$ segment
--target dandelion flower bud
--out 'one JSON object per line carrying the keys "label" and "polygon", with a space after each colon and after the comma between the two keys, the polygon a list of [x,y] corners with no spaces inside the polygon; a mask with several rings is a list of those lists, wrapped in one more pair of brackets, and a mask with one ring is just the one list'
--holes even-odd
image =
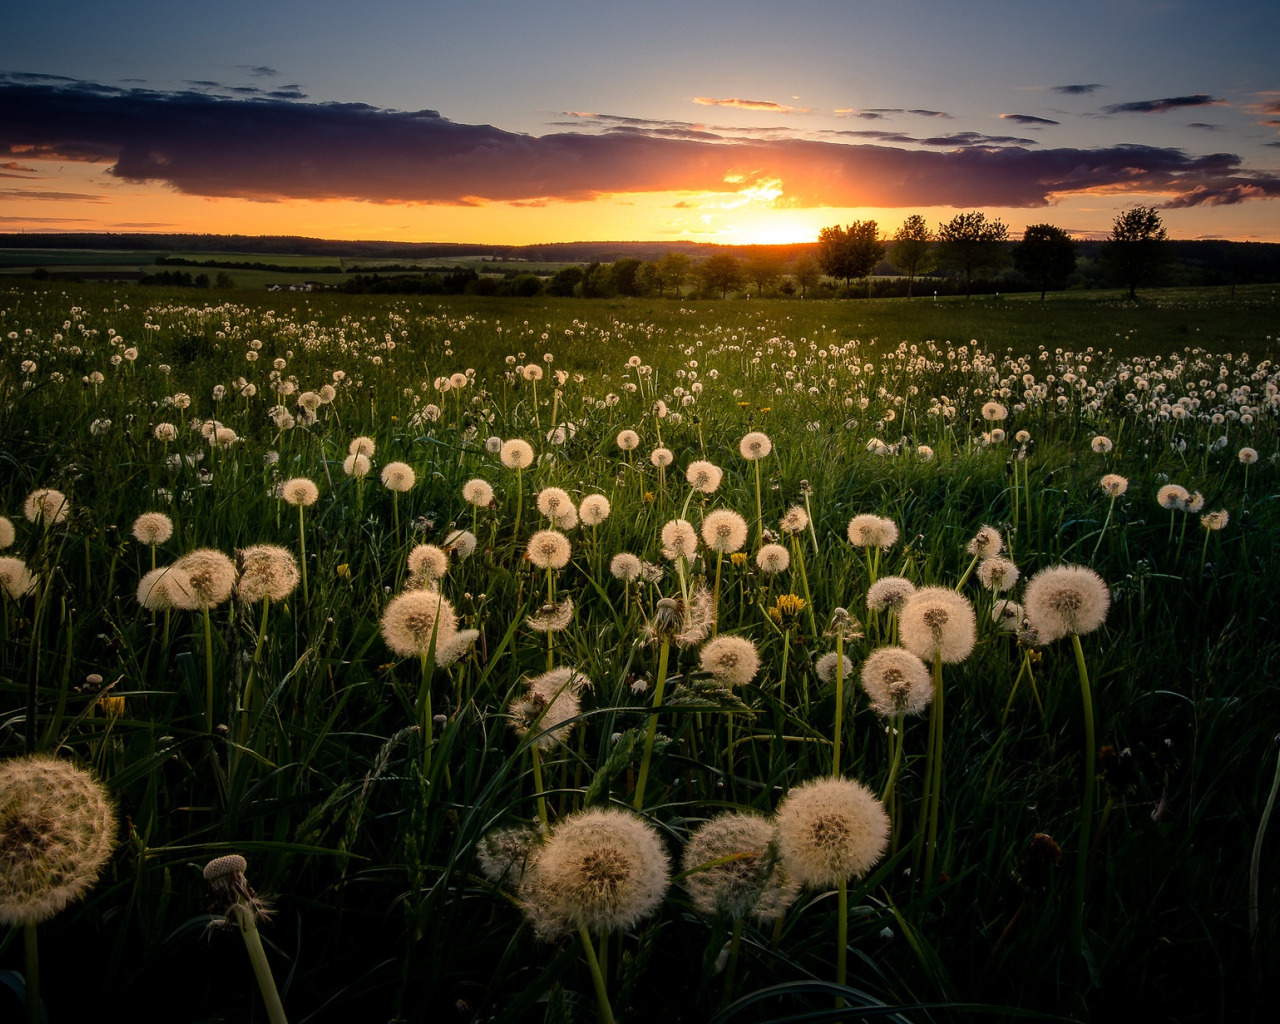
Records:
{"label": "dandelion flower bud", "polygon": [[867,599],[868,609],[872,611],[890,610],[896,612],[908,598],[916,592],[917,588],[910,580],[900,576],[887,576],[879,579],[868,588]]}
{"label": "dandelion flower bud", "polygon": [[977,576],[980,583],[983,587],[994,592],[1003,592],[1012,588],[1020,576],[1020,572],[1015,563],[1003,557],[997,555],[984,558],[979,564],[977,570]]}
{"label": "dandelion flower bud", "polygon": [[765,544],[758,551],[755,558],[757,566],[763,573],[774,574],[785,571],[790,565],[790,555],[786,548],[778,544]]}
{"label": "dandelion flower bud", "polygon": [[528,442],[522,439],[517,438],[503,442],[500,451],[500,460],[505,467],[511,469],[524,469],[532,465],[534,458],[533,448]]}
{"label": "dandelion flower bud", "polygon": [[561,532],[549,529],[536,532],[530,539],[527,548],[527,556],[530,562],[538,568],[549,569],[562,569],[569,563],[572,548],[570,541]]}
{"label": "dandelion flower bud", "polygon": [[882,857],[888,844],[890,820],[881,802],[864,786],[853,780],[838,777],[815,779],[791,789],[779,805],[776,815],[783,864],[797,883],[805,887],[825,889],[867,873]]}
{"label": "dandelion flower bud", "polygon": [[473,478],[465,483],[462,488],[462,496],[464,500],[476,507],[488,507],[494,499],[494,491],[492,486],[486,481],[480,478]]}
{"label": "dandelion flower bud", "polygon": [[760,669],[760,659],[756,647],[749,639],[740,636],[722,635],[707,642],[700,650],[700,665],[702,670],[711,674],[715,680],[725,686],[732,687],[744,685],[752,680]]}
{"label": "dandelion flower bud", "polygon": [[703,519],[701,527],[702,538],[709,549],[718,553],[726,554],[738,551],[747,542],[749,529],[744,517],[735,511],[727,509],[718,509],[711,512]]}
{"label": "dandelion flower bud", "polygon": [[1112,499],[1123,495],[1127,491],[1128,485],[1128,479],[1120,475],[1112,473],[1104,475],[1100,481],[1100,487],[1104,494]]}
{"label": "dandelion flower bud", "polygon": [[393,461],[384,466],[380,475],[381,481],[388,490],[398,493],[408,492],[416,484],[416,475],[413,469],[408,464],[398,461]]}
{"label": "dandelion flower bud", "polygon": [[983,525],[969,542],[966,549],[970,555],[981,558],[988,558],[998,555],[1003,549],[1003,540],[999,532],[991,526]]}
{"label": "dandelion flower bud", "polygon": [[673,561],[679,558],[692,559],[696,553],[697,545],[697,533],[688,521],[681,519],[677,519],[666,522],[661,530],[661,548],[663,557]]}
{"label": "dandelion flower bud", "polygon": [[30,523],[49,526],[64,522],[70,510],[68,500],[62,492],[51,488],[41,488],[30,493],[24,501],[23,509],[24,515]]}
{"label": "dandelion flower bud", "polygon": [[345,457],[342,466],[344,474],[350,477],[361,479],[370,473],[372,466],[369,456],[361,453],[353,453]]}
{"label": "dandelion flower bud", "polygon": [[266,600],[278,602],[284,600],[292,594],[300,582],[300,570],[297,560],[291,551],[278,545],[263,544],[242,549],[238,554],[240,575],[236,588],[239,599],[247,604],[256,604]]}
{"label": "dandelion flower bud", "polygon": [[381,629],[384,639],[393,652],[404,657],[421,657],[428,654],[433,644],[437,651],[444,649],[457,634],[457,617],[452,604],[436,590],[423,589],[406,591],[391,600],[382,614]]}
{"label": "dandelion flower bud", "polygon": [[918,656],[901,647],[882,647],[872,652],[864,663],[861,672],[861,682],[870,699],[873,710],[882,717],[900,714],[919,714],[930,704],[933,694],[932,678],[929,670]]}
{"label": "dandelion flower bud", "polygon": [[139,514],[132,526],[132,535],[138,542],[148,545],[155,545],[164,543],[170,539],[173,533],[173,524],[171,519],[162,513],[154,512]]}
{"label": "dandelion flower bud", "polygon": [[583,524],[592,527],[598,526],[607,519],[611,511],[611,505],[608,499],[602,494],[593,494],[585,497],[580,504],[578,511]]}
{"label": "dandelion flower bud", "polygon": [[208,609],[224,603],[230,596],[236,580],[236,569],[231,559],[220,551],[205,548],[193,550],[174,563],[175,572],[171,573],[168,580],[168,588],[175,607],[184,610]]}
{"label": "dandelion flower bud", "polygon": [[789,877],[778,853],[777,828],[770,819],[759,813],[730,811],[719,814],[705,822],[691,836],[682,855],[683,883],[697,912],[709,916],[722,913],[731,920],[738,920],[750,914],[763,920],[773,920],[799,895],[799,885]]}
{"label": "dandelion flower bud", "polygon": [[598,935],[629,928],[655,913],[669,884],[669,860],[656,830],[636,814],[616,808],[589,809],[565,817],[553,828],[530,864],[519,891],[522,906],[538,937],[548,941],[577,932],[581,928]]}
{"label": "dandelion flower bud", "polygon": [[14,600],[19,600],[34,590],[38,582],[38,578],[32,574],[26,564],[21,559],[14,557],[0,557],[0,589]]}
{"label": "dandelion flower bud", "polygon": [[974,647],[976,636],[976,621],[972,606],[966,598],[947,588],[932,586],[921,588],[905,602],[899,612],[899,629],[903,646],[923,660],[931,663],[936,653],[944,663],[956,663],[967,657]]}
{"label": "dandelion flower bud", "polygon": [[847,535],[851,544],[860,547],[888,549],[898,540],[899,532],[897,525],[890,519],[870,514],[862,514],[852,518],[847,529]]}
{"label": "dandelion flower bud", "polygon": [[1047,643],[1071,634],[1082,635],[1097,629],[1105,620],[1110,602],[1109,588],[1097,572],[1085,566],[1065,565],[1043,569],[1031,578],[1024,593],[1024,603],[1027,616],[1043,642]]}
{"label": "dandelion flower bud", "polygon": [[319,492],[317,485],[309,479],[304,477],[297,477],[284,481],[280,486],[280,496],[287,504],[299,507],[307,507],[313,504],[318,500]]}
{"label": "dandelion flower bud", "polygon": [[89,773],[68,762],[44,754],[0,761],[0,924],[14,927],[43,922],[82,897],[96,881],[114,846],[116,829],[115,811],[106,788]]}
{"label": "dandelion flower bud", "polygon": [[686,471],[686,481],[696,490],[705,494],[713,493],[719,486],[723,477],[723,471],[712,463],[704,460],[699,460],[690,464]]}
{"label": "dandelion flower bud", "polygon": [[528,692],[510,706],[513,727],[521,737],[534,733],[534,745],[544,752],[549,750],[558,742],[565,742],[581,709],[579,696],[582,689],[591,683],[580,670],[570,667],[558,667],[528,680]]}
{"label": "dandelion flower bud", "polygon": [[633,581],[639,577],[642,566],[641,560],[633,554],[625,552],[621,552],[613,556],[610,562],[610,572],[615,578],[627,581]]}
{"label": "dandelion flower bud", "polygon": [[756,461],[762,459],[770,454],[773,446],[770,438],[762,432],[754,431],[744,435],[739,444],[739,449],[741,456],[749,461]]}

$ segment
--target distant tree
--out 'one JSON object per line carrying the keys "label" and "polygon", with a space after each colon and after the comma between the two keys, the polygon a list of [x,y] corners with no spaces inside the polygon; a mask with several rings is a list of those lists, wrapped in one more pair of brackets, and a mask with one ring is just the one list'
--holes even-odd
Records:
{"label": "distant tree", "polygon": [[510,292],[513,297],[532,297],[537,295],[541,292],[543,283],[541,278],[533,274],[519,274],[512,279],[510,286]]}
{"label": "distant tree", "polygon": [[727,298],[727,292],[732,288],[737,288],[743,281],[742,269],[738,259],[732,253],[720,252],[709,257],[699,266],[699,274],[707,291],[719,291],[722,298]]}
{"label": "distant tree", "polygon": [[801,298],[805,298],[808,291],[817,285],[821,276],[821,269],[816,259],[811,255],[806,253],[796,257],[791,268],[791,274],[800,290]]}
{"label": "distant tree", "polygon": [[879,239],[877,222],[873,220],[852,222],[846,229],[838,225],[821,229],[818,241],[818,262],[828,276],[844,280],[847,298],[850,294],[850,283],[852,279],[868,278],[868,290],[870,286],[869,276],[877,264],[884,256],[885,246]]}
{"label": "distant tree", "polygon": [[594,262],[587,267],[581,288],[581,293],[584,297],[597,298],[605,298],[613,296],[616,290],[614,275],[614,264]]}
{"label": "distant tree", "polygon": [[615,262],[612,269],[613,287],[616,294],[633,297],[641,294],[639,274],[643,261],[633,257],[626,257]]}
{"label": "distant tree", "polygon": [[195,277],[193,283],[196,288],[211,288],[211,280],[208,274],[202,273]]}
{"label": "distant tree", "polygon": [[913,214],[908,216],[893,237],[886,256],[891,265],[908,278],[907,298],[911,297],[915,278],[934,268],[933,249],[934,237],[922,215]]}
{"label": "distant tree", "polygon": [[692,261],[690,256],[684,253],[674,252],[667,252],[656,262],[660,279],[664,286],[672,288],[674,298],[679,298],[683,286],[690,276],[692,271]]}
{"label": "distant tree", "polygon": [[1119,214],[1114,221],[1111,235],[1099,250],[1099,260],[1107,276],[1113,281],[1128,287],[1130,299],[1135,299],[1138,285],[1156,283],[1166,274],[1173,262],[1173,251],[1160,215],[1154,207],[1139,206]]}
{"label": "distant tree", "polygon": [[650,295],[656,292],[660,298],[663,296],[664,286],[660,272],[656,261],[646,261],[641,265],[637,274],[638,295]]}
{"label": "distant tree", "polygon": [[582,282],[586,275],[582,267],[568,266],[556,272],[546,286],[546,290],[549,295],[560,297],[568,297],[574,295],[577,288]]}
{"label": "distant tree", "polygon": [[1076,266],[1077,243],[1062,229],[1047,223],[1027,226],[1020,242],[1012,250],[1013,265],[1020,273],[1040,289],[1042,302],[1047,290],[1063,288]]}
{"label": "distant tree", "polygon": [[1005,248],[1008,232],[1007,226],[998,219],[988,221],[981,211],[958,214],[950,221],[938,227],[936,256],[939,267],[958,271],[964,276],[966,297],[971,295],[973,277],[976,273],[999,270],[1007,262],[1008,256]]}
{"label": "distant tree", "polygon": [[774,286],[782,275],[782,260],[774,251],[762,250],[752,253],[745,263],[743,269],[746,279],[756,285],[758,297],[762,297],[764,288]]}
{"label": "distant tree", "polygon": [[231,289],[235,288],[236,284],[235,280],[228,274],[224,271],[219,271],[215,277],[214,286],[219,289]]}

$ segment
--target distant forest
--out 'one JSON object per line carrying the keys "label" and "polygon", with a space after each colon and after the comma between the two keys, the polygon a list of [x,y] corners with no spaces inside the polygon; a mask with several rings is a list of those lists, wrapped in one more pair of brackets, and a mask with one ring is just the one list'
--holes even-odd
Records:
{"label": "distant forest", "polygon": [[[859,270],[837,270],[822,241],[784,245],[727,246],[685,241],[639,242],[568,242],[521,246],[333,240],[301,237],[198,234],[0,233],[0,249],[149,252],[157,273],[84,272],[84,277],[132,279],[141,284],[223,288],[236,286],[231,270],[261,270],[307,276],[307,288],[381,294],[470,294],[529,297],[541,294],[584,297],[647,296],[680,298],[890,296],[907,295],[1038,291],[1046,285],[1033,279],[1018,252],[1019,241],[1000,241],[985,266],[957,272],[942,259],[926,260],[917,274],[905,275],[890,240],[872,240],[873,257]],[[1146,275],[1142,287],[1280,283],[1280,244],[1212,240],[1168,241],[1157,273]],[[1116,285],[1103,241],[1074,241],[1064,270],[1048,288],[1082,290]],[[299,257],[333,260],[327,264],[299,265]],[[228,253],[262,258],[229,260]],[[50,276],[42,267],[35,276]]]}

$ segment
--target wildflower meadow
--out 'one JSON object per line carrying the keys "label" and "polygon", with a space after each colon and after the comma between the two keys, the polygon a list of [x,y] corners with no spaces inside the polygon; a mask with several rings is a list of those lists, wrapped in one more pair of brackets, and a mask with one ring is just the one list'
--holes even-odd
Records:
{"label": "wildflower meadow", "polygon": [[1268,290],[966,302],[669,303],[172,293],[84,285],[0,291],[0,1019],[65,1021],[108,1004],[141,1021],[783,1021],[1262,1020],[1280,972],[1280,835],[1266,831],[1280,785],[1279,310]]}

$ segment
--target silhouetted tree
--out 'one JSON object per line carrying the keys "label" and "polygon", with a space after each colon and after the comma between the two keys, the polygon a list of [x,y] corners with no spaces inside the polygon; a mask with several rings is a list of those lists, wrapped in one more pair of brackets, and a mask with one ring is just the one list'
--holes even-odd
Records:
{"label": "silhouetted tree", "polygon": [[757,286],[758,297],[762,297],[764,288],[774,285],[782,275],[782,261],[776,253],[768,251],[756,251],[748,258],[743,269],[746,278]]}
{"label": "silhouetted tree", "polygon": [[633,297],[640,294],[639,273],[642,263],[638,258],[627,257],[614,262],[612,271],[613,287],[616,294]]}
{"label": "silhouetted tree", "polygon": [[817,285],[821,276],[821,269],[815,258],[807,253],[796,257],[792,265],[791,274],[800,290],[801,298],[806,297],[807,291]]}
{"label": "silhouetted tree", "polygon": [[911,298],[914,278],[934,268],[933,235],[922,215],[914,214],[908,216],[895,234],[888,248],[887,258],[891,265],[908,278],[907,297]]}
{"label": "silhouetted tree", "polygon": [[1173,261],[1173,252],[1160,216],[1156,208],[1139,206],[1123,212],[1115,218],[1111,235],[1099,250],[1099,261],[1108,277],[1115,282],[1128,287],[1130,300],[1136,298],[1136,289],[1139,285],[1157,283],[1167,272]]}
{"label": "silhouetted tree", "polygon": [[867,278],[885,253],[885,246],[879,239],[877,222],[873,220],[854,222],[845,229],[838,225],[821,229],[818,242],[818,262],[828,276],[844,280],[846,288],[846,296],[850,295],[850,281],[856,278]]}
{"label": "silhouetted tree", "polygon": [[970,296],[975,273],[999,270],[1008,259],[1004,244],[1007,239],[1008,230],[1006,225],[998,219],[988,221],[981,211],[957,214],[951,221],[939,226],[936,256],[939,267],[958,271],[964,276],[966,297]]}
{"label": "silhouetted tree", "polygon": [[1012,259],[1015,267],[1022,275],[1039,288],[1042,302],[1048,289],[1062,289],[1075,268],[1077,244],[1063,229],[1046,223],[1027,226],[1020,242],[1012,249]]}
{"label": "silhouetted tree", "polygon": [[706,289],[712,291],[720,291],[722,298],[727,298],[728,289],[738,287],[742,281],[742,270],[738,259],[730,253],[720,252],[709,257],[699,266],[699,273]]}
{"label": "silhouetted tree", "polygon": [[692,268],[692,260],[688,254],[675,252],[667,252],[656,262],[660,278],[665,286],[672,288],[674,298],[679,298],[681,294],[681,289],[690,276]]}
{"label": "silhouetted tree", "polygon": [[637,274],[637,285],[640,295],[650,295],[656,291],[659,297],[663,297],[664,285],[657,263],[653,261],[645,261],[640,267]]}
{"label": "silhouetted tree", "polygon": [[582,267],[570,266],[563,268],[555,273],[545,289],[550,296],[567,297],[574,295],[576,289],[586,276]]}

